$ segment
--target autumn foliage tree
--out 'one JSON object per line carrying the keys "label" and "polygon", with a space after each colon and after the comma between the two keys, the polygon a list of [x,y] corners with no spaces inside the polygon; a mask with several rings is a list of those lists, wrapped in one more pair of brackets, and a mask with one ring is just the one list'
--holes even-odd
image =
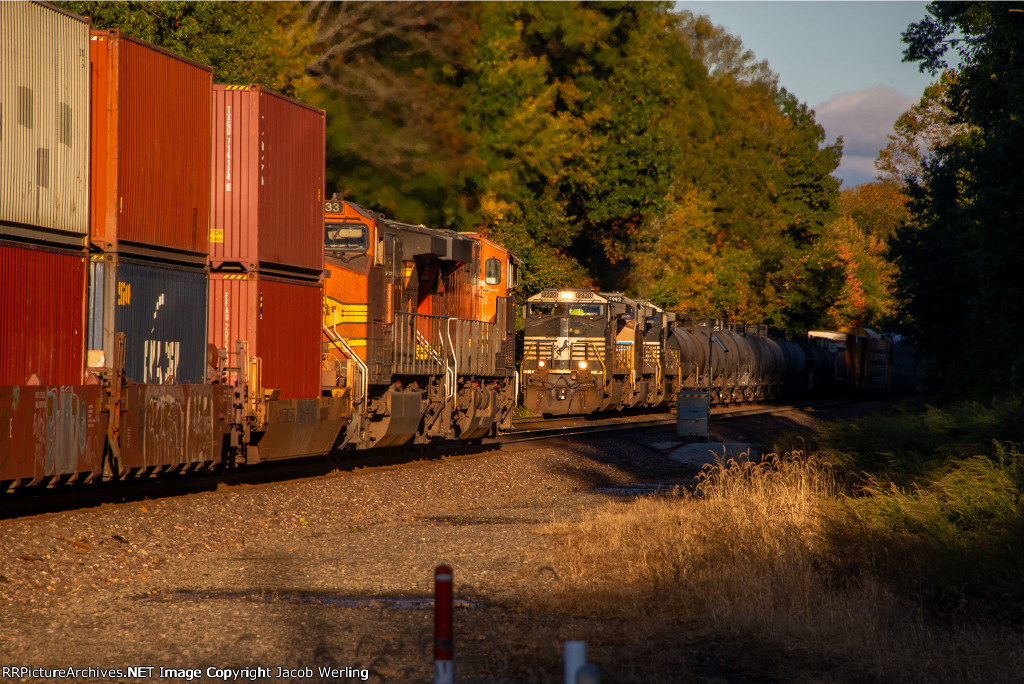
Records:
{"label": "autumn foliage tree", "polygon": [[834,255],[842,251],[829,229],[839,217],[836,170],[842,141],[828,144],[810,109],[778,85],[776,76],[735,38],[703,17],[674,11],[671,2],[195,3],[161,3],[65,3],[75,11],[93,15],[96,25],[116,27],[215,67],[218,82],[257,82],[286,92],[327,110],[327,190],[401,220],[449,229],[481,231],[509,246],[524,260],[523,296],[548,286],[587,285],[651,296],[668,307],[805,328],[828,323],[827,305],[839,297],[849,265]]}

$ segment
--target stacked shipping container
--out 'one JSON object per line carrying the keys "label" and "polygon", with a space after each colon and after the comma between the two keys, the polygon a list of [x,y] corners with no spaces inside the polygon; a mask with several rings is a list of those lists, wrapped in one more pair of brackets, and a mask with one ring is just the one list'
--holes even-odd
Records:
{"label": "stacked shipping container", "polygon": [[0,234],[68,244],[76,247],[83,246],[89,219],[89,20],[49,6],[21,2],[0,4],[0,56],[0,108]]}
{"label": "stacked shipping container", "polygon": [[206,380],[206,307],[208,296],[208,227],[210,186],[212,69],[114,31],[92,31],[90,44],[92,99],[92,170],[90,242],[92,246],[88,298],[90,366],[109,367],[113,362],[115,332],[126,334],[125,375],[132,382],[154,384],[169,382],[198,383]]}
{"label": "stacked shipping container", "polygon": [[214,126],[210,237],[211,274],[209,316],[209,342],[234,354],[237,341],[247,341],[249,354],[262,359],[262,386],[280,391],[280,399],[320,397],[320,376],[324,226],[323,208],[325,129],[324,112],[260,87],[215,85],[213,93]]}
{"label": "stacked shipping container", "polygon": [[0,385],[23,385],[30,381],[46,385],[80,384],[83,380],[83,357],[85,333],[85,251],[89,214],[89,20],[49,6],[32,3],[0,3],[0,140],[0,322]]}
{"label": "stacked shipping container", "polygon": [[206,264],[208,251],[206,239],[209,211],[212,69],[115,31],[93,31],[91,41],[92,87],[92,174],[93,178],[91,240],[94,247],[104,251],[141,254],[152,257]]}
{"label": "stacked shipping container", "polygon": [[209,274],[205,268],[195,268],[130,258],[114,254],[93,254],[89,270],[90,282],[88,308],[89,324],[88,349],[105,351],[113,350],[114,332],[123,332],[126,336],[125,376],[134,383],[163,384],[172,380],[178,383],[203,383],[206,379],[206,319],[204,307],[207,297]]}
{"label": "stacked shipping container", "polygon": [[0,241],[0,368],[0,385],[25,385],[34,374],[42,385],[68,385],[81,384],[83,380],[83,354],[85,335],[85,268],[86,256],[85,252],[14,242]]}
{"label": "stacked shipping container", "polygon": [[[37,3],[0,3],[4,73],[0,74],[0,237],[0,322],[0,383],[21,384],[34,375],[44,384],[78,384],[85,380],[87,367],[96,370],[112,366],[116,332],[126,333],[126,378],[137,383],[202,382],[207,379],[207,342],[234,351],[235,340],[247,339],[251,353],[263,359],[265,387],[280,389],[282,398],[319,397],[323,242],[324,112],[256,86],[213,86],[211,69],[114,31],[89,31],[89,20]],[[210,261],[217,270],[210,288]]]}
{"label": "stacked shipping container", "polygon": [[236,341],[243,340],[249,342],[249,353],[262,359],[262,386],[281,390],[280,399],[319,397],[322,305],[322,286],[316,282],[280,278],[258,273],[224,273],[212,272],[210,283],[209,327],[211,344],[234,353]]}

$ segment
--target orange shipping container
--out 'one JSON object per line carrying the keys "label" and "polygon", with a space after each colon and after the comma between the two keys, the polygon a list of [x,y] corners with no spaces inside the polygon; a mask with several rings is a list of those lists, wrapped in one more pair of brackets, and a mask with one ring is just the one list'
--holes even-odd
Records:
{"label": "orange shipping container", "polygon": [[214,85],[214,141],[210,236],[211,267],[216,268],[236,266],[246,270],[275,270],[286,275],[319,276],[323,268],[324,234],[325,112],[256,85],[246,86]]}
{"label": "orange shipping container", "polygon": [[154,257],[205,263],[208,251],[207,230],[209,221],[212,69],[115,31],[93,31],[91,35],[92,131],[91,220],[90,235],[92,244],[104,251],[129,252]]}

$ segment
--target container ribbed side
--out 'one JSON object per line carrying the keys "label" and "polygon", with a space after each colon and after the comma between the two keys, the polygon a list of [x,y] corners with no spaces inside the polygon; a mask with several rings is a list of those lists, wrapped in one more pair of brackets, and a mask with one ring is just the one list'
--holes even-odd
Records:
{"label": "container ribbed side", "polygon": [[93,75],[93,214],[92,241],[100,250],[142,253],[151,258],[178,258],[179,254],[205,256],[208,252],[211,147],[212,69],[115,31],[93,31],[92,51]]}
{"label": "container ribbed side", "polygon": [[[89,24],[87,19],[41,4],[26,2],[2,2],[0,6],[0,141],[0,222],[65,234],[83,243],[89,232],[89,137],[90,115],[89,88]],[[11,229],[0,226],[0,233],[13,233]]]}
{"label": "container ribbed side", "polygon": [[208,340],[217,347],[227,349],[233,364],[237,362],[234,356],[236,341],[241,340],[248,342],[249,354],[262,360],[262,383],[265,388],[281,390],[280,399],[315,398],[320,396],[320,362],[322,341],[322,287],[315,283],[282,278],[271,278],[255,273],[237,274],[211,273]]}
{"label": "container ribbed side", "polygon": [[83,252],[31,247],[0,241],[0,385],[24,385],[32,374],[36,374],[43,385],[74,385],[83,382],[83,354],[85,335],[85,280],[86,256]]}
{"label": "container ribbed side", "polygon": [[215,269],[235,267],[250,271],[271,269],[287,277],[316,277],[323,268],[324,230],[323,195],[325,130],[324,112],[257,86],[214,85],[214,134],[210,237],[211,264]]}

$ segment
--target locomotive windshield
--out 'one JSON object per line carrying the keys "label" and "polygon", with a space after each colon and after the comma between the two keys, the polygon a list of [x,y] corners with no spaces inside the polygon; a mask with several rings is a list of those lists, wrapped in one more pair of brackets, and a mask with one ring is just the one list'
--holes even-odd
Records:
{"label": "locomotive windshield", "polygon": [[529,306],[529,316],[572,316],[603,317],[605,313],[605,304],[572,302],[567,303],[557,302],[531,302]]}
{"label": "locomotive windshield", "polygon": [[567,307],[564,303],[552,302],[533,302],[529,304],[529,315],[538,317],[543,316],[563,316],[567,315]]}
{"label": "locomotive windshield", "polygon": [[368,247],[368,234],[367,225],[360,223],[327,223],[325,235],[325,250],[339,252],[366,252]]}
{"label": "locomotive windshield", "polygon": [[585,303],[587,304],[577,302],[569,305],[569,313],[573,316],[604,316],[605,307],[603,304]]}

